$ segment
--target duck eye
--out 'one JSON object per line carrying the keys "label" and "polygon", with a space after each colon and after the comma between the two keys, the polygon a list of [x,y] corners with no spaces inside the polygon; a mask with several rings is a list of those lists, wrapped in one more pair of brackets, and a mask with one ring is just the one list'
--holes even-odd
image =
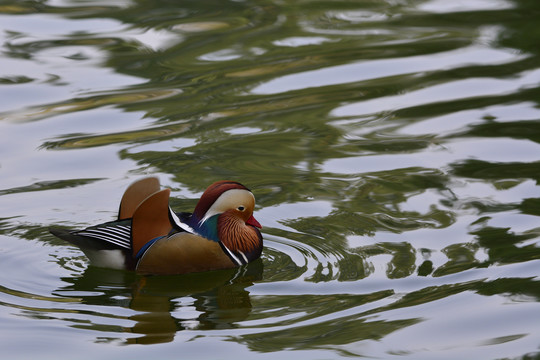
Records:
{"label": "duck eye", "polygon": [[245,207],[243,206],[239,206],[237,209],[237,210],[242,211],[246,210],[245,209]]}

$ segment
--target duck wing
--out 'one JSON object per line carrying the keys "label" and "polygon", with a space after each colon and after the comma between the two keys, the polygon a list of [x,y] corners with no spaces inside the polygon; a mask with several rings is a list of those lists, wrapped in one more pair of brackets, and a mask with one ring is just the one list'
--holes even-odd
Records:
{"label": "duck wing", "polygon": [[132,218],[135,211],[142,202],[151,195],[159,191],[160,191],[160,183],[158,177],[147,177],[136,181],[129,186],[124,193],[120,203],[118,215],[118,220],[120,220]]}

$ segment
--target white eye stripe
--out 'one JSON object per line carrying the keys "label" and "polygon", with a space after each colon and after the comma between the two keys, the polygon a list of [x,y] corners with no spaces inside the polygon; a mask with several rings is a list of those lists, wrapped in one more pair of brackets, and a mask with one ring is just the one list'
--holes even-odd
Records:
{"label": "white eye stripe", "polygon": [[[247,207],[243,205],[238,206],[238,203],[243,204],[248,203],[254,203],[255,201],[253,194],[247,190],[241,189],[232,189],[226,191],[218,197],[212,206],[208,209],[200,223],[201,224],[213,216],[224,212],[231,209],[236,209],[240,211],[244,211]],[[238,209],[242,206],[243,210]]]}

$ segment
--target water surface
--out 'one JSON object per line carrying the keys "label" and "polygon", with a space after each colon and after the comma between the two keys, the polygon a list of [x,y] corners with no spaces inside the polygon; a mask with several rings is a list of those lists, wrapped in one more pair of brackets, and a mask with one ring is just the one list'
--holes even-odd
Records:
{"label": "water surface", "polygon": [[[332,359],[357,357],[386,359],[526,359],[540,357],[540,244],[540,88],[539,27],[540,3],[530,0],[404,1],[98,1],[49,0],[0,3],[0,305],[0,343],[6,358],[167,358]],[[146,175],[155,175],[173,192],[172,206],[178,211],[191,211],[207,185],[222,178],[240,181],[252,189],[257,199],[256,218],[262,223],[265,246],[261,260],[239,269],[189,275],[148,277],[90,266],[80,250],[48,234],[47,226],[83,227],[113,219],[124,187]]]}

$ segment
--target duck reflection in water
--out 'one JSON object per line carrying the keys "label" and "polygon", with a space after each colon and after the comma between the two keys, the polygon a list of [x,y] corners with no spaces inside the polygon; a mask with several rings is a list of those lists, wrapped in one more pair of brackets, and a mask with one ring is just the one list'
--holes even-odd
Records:
{"label": "duck reflection in water", "polygon": [[[108,314],[101,314],[106,318],[116,318],[123,324],[125,319],[136,322],[131,326],[106,326],[96,322],[73,325],[75,327],[100,331],[126,333],[117,337],[108,335],[95,337],[98,342],[114,342],[119,340],[126,344],[150,344],[170,342],[174,339],[176,332],[184,330],[205,330],[235,328],[235,324],[248,318],[252,308],[249,293],[246,288],[262,278],[263,265],[260,259],[239,268],[181,275],[153,276],[141,276],[131,272],[106,269],[89,266],[81,277],[62,279],[71,284],[59,289],[55,293],[64,297],[75,297],[80,299],[82,303],[91,305],[120,307],[132,309],[137,313],[126,318],[122,315]],[[141,336],[132,336],[127,334],[137,334]]]}

